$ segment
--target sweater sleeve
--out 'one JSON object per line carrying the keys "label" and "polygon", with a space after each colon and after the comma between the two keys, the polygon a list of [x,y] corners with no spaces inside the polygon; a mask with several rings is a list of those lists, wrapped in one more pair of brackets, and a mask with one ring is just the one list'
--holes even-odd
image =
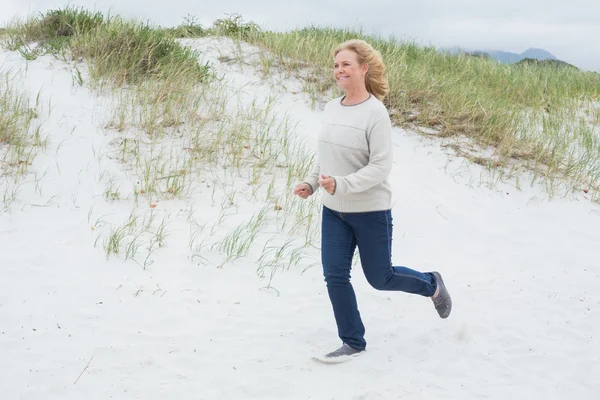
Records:
{"label": "sweater sleeve", "polygon": [[345,176],[334,176],[336,183],[336,189],[334,195],[344,195],[363,192],[375,186],[385,180],[391,171],[393,160],[393,152],[391,136],[392,128],[389,116],[387,116],[381,118],[374,124],[368,137],[369,151],[369,161],[367,165],[355,172]]}
{"label": "sweater sleeve", "polygon": [[308,176],[306,176],[302,183],[306,183],[310,185],[312,189],[312,194],[316,193],[317,189],[319,188],[318,181],[320,174],[320,166],[319,162],[318,155],[316,155],[314,160],[312,169],[311,170]]}

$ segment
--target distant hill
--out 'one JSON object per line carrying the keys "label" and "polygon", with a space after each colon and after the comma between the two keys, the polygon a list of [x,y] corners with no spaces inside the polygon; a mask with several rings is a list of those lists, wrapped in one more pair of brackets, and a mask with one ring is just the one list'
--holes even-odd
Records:
{"label": "distant hill", "polygon": [[541,60],[529,58],[525,58],[516,63],[516,65],[534,65],[546,67],[569,68],[575,69],[576,70],[580,70],[573,65],[563,61],[554,59],[549,59]]}
{"label": "distant hill", "polygon": [[506,64],[510,64],[518,62],[522,59],[521,55],[519,54],[509,52],[501,51],[488,51],[487,54],[488,54],[493,58],[502,63]]}
{"label": "distant hill", "polygon": [[501,63],[506,64],[510,64],[517,63],[525,59],[538,60],[554,60],[559,61],[556,57],[546,50],[537,48],[530,48],[519,54],[510,52],[494,50],[484,50],[466,51],[463,49],[456,47],[444,49],[442,50],[452,54],[463,53],[478,56],[488,55],[490,58],[495,59]]}
{"label": "distant hill", "polygon": [[498,51],[486,51],[491,57],[496,59],[502,63],[509,64],[516,63],[522,60],[527,58],[537,60],[558,60],[555,56],[543,49],[530,48],[519,54],[510,52]]}

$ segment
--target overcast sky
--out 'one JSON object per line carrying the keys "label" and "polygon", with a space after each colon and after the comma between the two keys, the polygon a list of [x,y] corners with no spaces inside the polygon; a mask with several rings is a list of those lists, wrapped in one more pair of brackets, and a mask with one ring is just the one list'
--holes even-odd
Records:
{"label": "overcast sky", "polygon": [[187,14],[195,15],[204,26],[210,26],[215,19],[224,17],[226,13],[239,13],[247,20],[258,22],[263,28],[274,30],[286,30],[313,24],[340,27],[361,27],[368,32],[376,32],[386,36],[391,34],[400,39],[413,40],[423,44],[447,47],[459,46],[467,49],[500,50],[520,53],[530,47],[544,48],[560,59],[571,63],[583,69],[600,71],[600,0],[594,0],[410,0],[347,0],[343,1],[323,0],[299,0],[292,2],[277,0],[205,0],[75,0],[71,1],[33,0],[0,0],[0,24],[4,24],[15,15],[25,16],[31,13],[64,6],[68,4],[104,11],[110,10],[114,14],[146,20],[165,26],[179,25]]}

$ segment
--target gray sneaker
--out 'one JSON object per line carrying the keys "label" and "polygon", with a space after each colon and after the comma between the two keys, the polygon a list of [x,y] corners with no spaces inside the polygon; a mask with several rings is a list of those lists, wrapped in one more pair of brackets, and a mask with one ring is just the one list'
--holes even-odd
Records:
{"label": "gray sneaker", "polygon": [[447,289],[439,272],[432,272],[436,280],[437,284],[439,288],[438,295],[435,297],[432,296],[432,300],[437,311],[440,317],[445,319],[450,315],[452,307],[452,301]]}
{"label": "gray sneaker", "polygon": [[340,348],[321,357],[314,357],[315,360],[320,361],[324,363],[341,363],[347,361],[352,357],[364,351],[365,350],[359,350],[355,349],[344,343]]}

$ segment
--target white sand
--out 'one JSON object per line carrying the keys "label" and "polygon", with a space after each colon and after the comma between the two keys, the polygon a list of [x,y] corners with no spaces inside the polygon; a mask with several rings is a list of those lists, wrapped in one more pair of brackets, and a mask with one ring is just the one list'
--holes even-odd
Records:
{"label": "white sand", "polygon": [[[24,71],[23,88],[34,98],[41,89],[45,133],[51,134],[49,148],[36,158],[10,210],[0,214],[0,399],[560,399],[600,399],[600,207],[588,201],[583,193],[548,202],[542,188],[523,186],[521,191],[506,183],[491,189],[478,184],[482,168],[448,156],[439,145],[398,128],[394,136],[394,262],[418,269],[441,271],[455,303],[450,319],[440,320],[429,299],[401,293],[378,292],[368,286],[359,266],[354,269],[353,282],[367,330],[368,351],[347,363],[333,366],[315,363],[310,357],[334,349],[340,344],[319,265],[303,272],[304,264],[276,274],[272,285],[280,292],[262,289],[269,281],[256,276],[256,262],[263,244],[254,244],[248,257],[216,269],[222,255],[207,248],[205,265],[190,261],[189,227],[183,214],[192,206],[198,221],[219,214],[221,201],[211,205],[209,188],[189,199],[158,202],[157,212],[172,219],[166,246],[156,251],[147,269],[121,256],[106,260],[102,245],[94,246],[97,233],[88,221],[88,212],[116,221],[126,218],[134,207],[132,200],[105,201],[102,171],[109,171],[127,192],[136,184],[117,161],[109,157],[111,140],[120,135],[103,127],[107,104],[85,87],[74,86],[70,67],[47,56],[27,63],[16,53],[0,53],[0,68]],[[311,144],[318,126],[319,111],[312,111],[296,83],[283,87],[262,82],[251,68],[217,63],[217,48],[226,53],[231,47],[229,41],[201,40],[187,42],[206,50],[232,85],[254,95],[278,94],[278,110],[288,111],[299,124],[297,134]],[[246,219],[261,206],[241,197],[232,221]],[[306,249],[306,265],[319,260],[318,249]],[[10,184],[1,179],[0,196]],[[45,173],[36,191],[35,177]]]}

